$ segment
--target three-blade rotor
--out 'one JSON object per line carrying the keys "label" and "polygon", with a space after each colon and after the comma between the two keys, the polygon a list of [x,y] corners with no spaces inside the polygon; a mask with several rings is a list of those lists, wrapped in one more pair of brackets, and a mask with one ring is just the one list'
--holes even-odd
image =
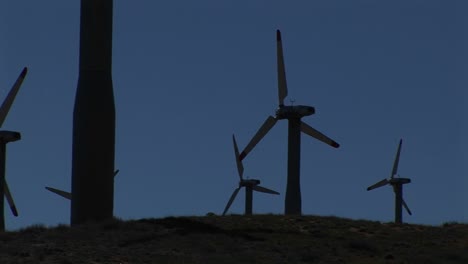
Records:
{"label": "three-blade rotor", "polygon": [[[276,33],[277,47],[277,67],[278,87],[278,91],[279,109],[285,108],[284,104],[284,100],[287,96],[288,92],[285,67],[282,44],[281,32],[278,29]],[[239,156],[240,160],[243,160],[261,140],[272,128],[276,123],[279,120],[278,117],[269,116],[265,121]],[[339,148],[339,144],[330,138],[326,136],[322,133],[308,125],[303,122],[301,124],[301,131],[306,134],[311,136],[335,148]]]}
{"label": "three-blade rotor", "polygon": [[402,143],[402,139],[400,139],[397,151],[393,165],[392,170],[390,177],[390,179],[384,179],[372,185],[367,188],[368,191],[384,186],[391,183],[391,179],[393,179],[396,174],[397,176],[398,167],[400,156],[401,149]]}
{"label": "three-blade rotor", "polygon": [[275,191],[269,189],[258,185],[258,183],[253,183],[257,180],[244,180],[243,177],[244,168],[239,154],[238,148],[234,134],[232,137],[236,163],[238,171],[238,174],[240,178],[239,186],[235,189],[227,203],[223,212],[222,215],[225,215],[226,213],[229,209],[241,188],[249,186],[248,187],[252,188],[253,191],[256,191],[266,193],[279,195],[279,193]]}
{"label": "three-blade rotor", "polygon": [[[2,126],[17,94],[26,76],[27,72],[27,67],[24,67],[22,71],[13,85],[4,101],[3,102],[0,108],[0,127]],[[17,217],[18,216],[18,212],[12,196],[5,178],[4,185],[4,194],[11,210],[13,215]]]}
{"label": "three-blade rotor", "polygon": [[[389,179],[384,179],[368,187],[367,190],[368,191],[387,185],[403,184],[394,181],[398,180],[394,177],[399,175],[398,174],[398,168],[401,150],[402,144],[402,139],[400,139],[398,147],[393,165],[391,174]],[[402,199],[401,201],[403,206],[410,216],[412,213],[405,201]],[[395,186],[393,186],[393,189],[396,194]]]}

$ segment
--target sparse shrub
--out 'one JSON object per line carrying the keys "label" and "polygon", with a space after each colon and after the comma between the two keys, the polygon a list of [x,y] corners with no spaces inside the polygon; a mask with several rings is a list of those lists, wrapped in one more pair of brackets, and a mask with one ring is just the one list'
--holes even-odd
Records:
{"label": "sparse shrub", "polygon": [[445,227],[449,227],[457,225],[459,225],[459,223],[455,221],[451,221],[443,223],[443,225],[441,226]]}

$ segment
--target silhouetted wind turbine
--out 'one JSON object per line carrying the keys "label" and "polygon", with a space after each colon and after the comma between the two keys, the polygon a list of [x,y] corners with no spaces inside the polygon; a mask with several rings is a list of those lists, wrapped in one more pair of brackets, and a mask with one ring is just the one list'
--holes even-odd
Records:
{"label": "silhouetted wind turbine", "polygon": [[[5,176],[6,150],[6,145],[7,143],[16,141],[21,139],[21,133],[13,131],[0,130],[0,215],[0,231],[5,231],[4,206],[4,197],[6,195],[7,201],[14,216],[19,216],[11,194],[6,181]],[[0,127],[2,126],[14,100],[25,77],[27,73],[27,68],[25,67],[20,74],[7,96],[0,108]]]}
{"label": "silhouetted wind turbine", "polygon": [[[48,190],[69,200],[71,200],[72,196],[71,192],[67,192],[62,190],[50,187],[44,187]],[[119,170],[116,170],[114,173],[114,177],[118,174]]]}
{"label": "silhouetted wind turbine", "polygon": [[235,189],[228,202],[222,214],[224,216],[230,207],[235,198],[242,187],[245,187],[245,191],[246,195],[245,200],[245,215],[251,215],[252,213],[253,195],[253,191],[256,191],[265,193],[274,194],[278,195],[279,193],[261,186],[259,186],[261,180],[251,179],[243,179],[243,173],[244,169],[242,163],[239,158],[239,153],[236,141],[233,134],[233,141],[235,156],[238,172],[240,178],[239,187]]}
{"label": "silhouetted wind turbine", "polygon": [[338,148],[339,144],[315,129],[300,120],[302,117],[311,115],[315,113],[314,107],[302,105],[298,105],[284,106],[284,100],[288,93],[282,46],[281,33],[277,29],[277,58],[278,80],[278,87],[279,107],[276,111],[275,117],[269,116],[245,148],[240,155],[240,160],[244,159],[246,156],[267,133],[274,126],[278,120],[287,119],[289,124],[288,127],[288,168],[287,185],[285,201],[285,214],[302,214],[301,203],[300,180],[300,147],[301,131],[306,134],[315,138],[333,147]]}
{"label": "silhouetted wind turbine", "polygon": [[410,210],[406,203],[403,199],[403,185],[411,182],[410,178],[402,178],[398,177],[397,173],[402,143],[402,139],[400,139],[399,145],[397,151],[392,170],[390,177],[390,179],[384,179],[371,186],[367,188],[368,191],[384,186],[388,184],[392,185],[395,195],[395,223],[402,223],[402,206],[404,206],[409,215],[413,215]]}

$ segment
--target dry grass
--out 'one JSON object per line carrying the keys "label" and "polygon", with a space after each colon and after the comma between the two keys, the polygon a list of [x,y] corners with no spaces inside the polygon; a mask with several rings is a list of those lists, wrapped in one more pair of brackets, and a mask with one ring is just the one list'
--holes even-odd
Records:
{"label": "dry grass", "polygon": [[291,217],[275,215],[235,216],[179,217],[172,217],[161,219],[144,219],[132,221],[121,221],[116,219],[97,224],[88,224],[72,228],[63,225],[53,228],[46,228],[42,226],[32,226],[19,231],[0,234],[0,263],[54,263],[58,264],[79,263],[207,263],[328,263],[372,264],[387,263],[420,263],[435,264],[468,263],[468,225],[449,223],[439,227],[418,225],[399,225],[360,220],[352,220],[334,217],[319,217],[313,216]]}

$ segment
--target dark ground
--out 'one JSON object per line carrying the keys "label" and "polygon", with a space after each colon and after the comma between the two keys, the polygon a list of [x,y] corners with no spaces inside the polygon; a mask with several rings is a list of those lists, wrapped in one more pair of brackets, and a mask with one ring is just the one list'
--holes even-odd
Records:
{"label": "dark ground", "polygon": [[247,216],[232,215],[234,216],[172,217],[161,219],[145,219],[130,221],[114,220],[98,224],[88,224],[72,228],[65,225],[51,228],[40,226],[32,226],[19,231],[0,234],[0,263],[58,263],[62,264],[75,263],[201,263],[205,264],[216,263],[335,263],[358,264],[399,263],[449,264],[453,263],[468,264],[468,224],[447,223],[440,227],[417,225],[384,223],[360,220],[352,220],[334,217],[319,217],[315,216],[289,217],[277,215],[265,215]]}

